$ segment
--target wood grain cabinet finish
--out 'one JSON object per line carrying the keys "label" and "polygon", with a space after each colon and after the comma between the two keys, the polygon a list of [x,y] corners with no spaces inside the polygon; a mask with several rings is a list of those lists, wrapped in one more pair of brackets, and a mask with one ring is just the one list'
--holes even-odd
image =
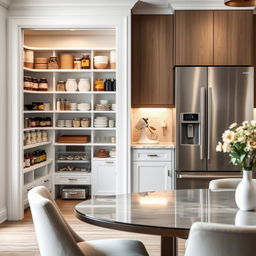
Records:
{"label": "wood grain cabinet finish", "polygon": [[175,16],[175,65],[213,65],[213,11],[176,11]]}
{"label": "wood grain cabinet finish", "polygon": [[173,42],[173,25],[174,20],[172,15],[133,15],[132,18],[132,107],[174,107],[174,95],[173,72],[173,51],[174,47]]}
{"label": "wood grain cabinet finish", "polygon": [[241,10],[237,11],[214,11],[214,65],[252,65],[253,50],[252,46],[253,38],[253,16],[252,11],[246,11]]}

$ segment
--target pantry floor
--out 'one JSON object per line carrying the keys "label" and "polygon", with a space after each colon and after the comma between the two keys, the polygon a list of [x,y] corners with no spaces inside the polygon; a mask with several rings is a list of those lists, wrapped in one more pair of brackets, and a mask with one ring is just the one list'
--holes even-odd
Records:
{"label": "pantry floor", "polygon": [[[39,256],[39,254],[33,225],[30,211],[29,209],[25,211],[25,215],[23,220],[16,222],[11,222],[7,221],[0,225],[0,256]],[[156,236],[144,235],[132,233],[118,231],[107,229],[102,228],[84,223],[78,220],[74,215],[73,209],[75,205],[81,201],[74,200],[66,201],[58,199],[56,201],[60,208],[64,216],[77,233],[86,240],[90,240],[110,238],[119,238],[138,239],[144,243],[150,255],[151,256],[160,256],[160,237]],[[179,240],[178,242],[179,252],[178,256],[184,256],[184,240]]]}

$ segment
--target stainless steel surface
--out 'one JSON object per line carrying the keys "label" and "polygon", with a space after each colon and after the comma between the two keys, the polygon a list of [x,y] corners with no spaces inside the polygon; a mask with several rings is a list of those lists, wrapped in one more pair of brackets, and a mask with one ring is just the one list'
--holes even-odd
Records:
{"label": "stainless steel surface", "polygon": [[212,117],[211,135],[209,143],[210,147],[210,159],[207,164],[207,169],[210,171],[231,171],[240,170],[240,167],[230,164],[230,160],[228,154],[219,153],[215,150],[217,142],[221,140],[222,133],[229,127],[231,123],[236,122],[240,125],[244,120],[253,120],[253,108],[254,86],[253,82],[254,70],[252,67],[210,67],[208,74],[208,84],[209,88],[212,88],[212,109],[211,113]]}
{"label": "stainless steel surface", "polygon": [[63,188],[65,189],[62,189],[62,194],[61,192],[62,198],[63,199],[86,199],[87,195],[88,195],[88,191],[85,189],[77,189],[73,188],[67,189]]}
{"label": "stainless steel surface", "polygon": [[164,191],[139,193],[135,193],[123,195],[117,195],[115,201],[110,204],[107,199],[98,200],[94,195],[91,200],[87,200],[75,206],[76,211],[85,219],[90,219],[94,221],[94,224],[106,222],[113,225],[112,228],[119,224],[124,224],[132,228],[138,226],[142,228],[151,227],[152,229],[163,228],[171,233],[177,229],[185,229],[189,230],[191,226],[194,222],[202,221],[210,223],[231,224],[239,224],[237,221],[241,218],[237,219],[238,214],[243,220],[246,225],[256,225],[256,211],[248,212],[239,211],[235,203],[235,191],[213,191],[201,189],[195,190],[188,190]]}
{"label": "stainless steel surface", "polygon": [[179,172],[177,171],[175,177],[176,175],[176,181],[175,188],[178,189],[205,189],[209,187],[209,182],[214,179],[229,178],[242,178],[242,173],[240,172]]}
{"label": "stainless steel surface", "polygon": [[200,128],[200,160],[203,160],[205,157],[205,106],[206,102],[205,101],[206,97],[205,96],[206,89],[205,87],[201,87],[200,90],[200,117],[201,115]]}
{"label": "stainless steel surface", "polygon": [[[180,119],[180,113],[200,113],[200,120],[202,120],[201,116],[200,100],[202,103],[201,88],[206,88],[207,82],[207,67],[177,67],[175,70],[175,84],[176,88],[175,93],[176,101],[176,132],[176,165],[178,170],[202,170],[202,171],[206,169],[206,159],[204,158],[200,161],[200,147],[206,147],[203,145],[201,140],[198,145],[181,145],[181,139],[180,132],[181,134]],[[202,128],[200,126],[200,131]],[[202,127],[202,121],[201,122]]]}
{"label": "stainless steel surface", "polygon": [[[254,67],[176,67],[175,72],[175,80],[176,92],[175,96],[176,108],[176,171],[195,171],[200,172],[210,171],[214,172],[239,171],[240,167],[231,164],[228,154],[225,154],[216,152],[216,145],[221,139],[222,133],[234,122],[240,124],[244,121],[253,119],[254,81]],[[181,122],[180,117],[181,113],[200,113],[200,143],[196,145],[181,144]]]}
{"label": "stainless steel surface", "polygon": [[209,162],[211,155],[211,149],[212,143],[211,145],[212,139],[211,140],[212,134],[212,88],[208,88],[207,103],[208,101],[208,113],[207,111],[208,115],[208,125],[207,130],[208,128],[208,135],[207,133],[208,138],[207,153],[207,159]]}

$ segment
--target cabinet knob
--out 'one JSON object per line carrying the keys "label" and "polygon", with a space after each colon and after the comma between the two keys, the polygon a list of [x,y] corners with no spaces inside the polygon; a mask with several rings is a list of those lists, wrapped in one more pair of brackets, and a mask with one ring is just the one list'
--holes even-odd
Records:
{"label": "cabinet knob", "polygon": [[78,180],[74,178],[70,178],[67,180],[72,181],[76,181]]}

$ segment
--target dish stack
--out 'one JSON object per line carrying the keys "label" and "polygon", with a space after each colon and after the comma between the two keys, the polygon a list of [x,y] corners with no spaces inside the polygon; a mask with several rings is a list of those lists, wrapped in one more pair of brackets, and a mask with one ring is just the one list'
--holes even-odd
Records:
{"label": "dish stack", "polygon": [[109,127],[108,126],[108,118],[106,117],[96,117],[94,121],[94,127],[99,128]]}
{"label": "dish stack", "polygon": [[81,103],[77,105],[78,110],[81,111],[89,111],[90,109],[91,108],[89,103]]}
{"label": "dish stack", "polygon": [[108,66],[108,56],[95,56],[94,59],[94,67],[97,69],[106,69]]}

